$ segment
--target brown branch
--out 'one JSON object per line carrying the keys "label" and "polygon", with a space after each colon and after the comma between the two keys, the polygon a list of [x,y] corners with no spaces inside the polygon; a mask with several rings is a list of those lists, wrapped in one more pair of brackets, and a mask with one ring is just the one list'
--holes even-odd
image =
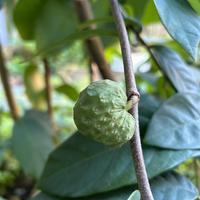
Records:
{"label": "brown branch", "polygon": [[[99,37],[92,37],[94,38],[87,39],[86,42],[87,47],[92,59],[98,66],[99,70],[101,74],[104,79],[108,79],[115,80],[115,78],[113,74],[110,69],[110,67],[104,56],[104,51],[102,43]],[[88,0],[75,0],[75,4],[77,11],[78,16],[81,22],[87,21],[88,20],[93,19],[93,16],[90,4]],[[95,25],[91,25],[90,27],[91,29],[95,29]]]}
{"label": "brown branch", "polygon": [[[137,90],[135,78],[133,69],[133,65],[131,55],[131,51],[127,32],[123,18],[117,0],[110,0],[110,2],[114,18],[117,28],[119,36],[124,65],[124,69],[126,85],[126,89],[128,98],[132,97],[136,97],[138,94],[138,90]],[[136,121],[136,127],[134,135],[130,142],[131,144],[132,153],[138,184],[141,195],[141,199],[144,200],[153,200],[153,196],[150,187],[147,174],[145,167],[141,143],[139,125],[138,107],[138,103],[136,103],[130,111],[131,115],[132,114]]]}
{"label": "brown branch", "polygon": [[43,60],[44,65],[45,77],[45,91],[46,95],[47,109],[52,125],[53,123],[53,118],[52,120],[53,116],[52,103],[51,93],[52,91],[50,81],[51,76],[51,72],[48,60],[45,57]]}
{"label": "brown branch", "polygon": [[19,117],[19,111],[16,104],[11,88],[9,81],[9,74],[7,70],[5,65],[5,61],[3,55],[1,44],[0,45],[0,74],[2,82],[3,87],[5,92],[5,94],[10,110],[13,120],[17,120]]}

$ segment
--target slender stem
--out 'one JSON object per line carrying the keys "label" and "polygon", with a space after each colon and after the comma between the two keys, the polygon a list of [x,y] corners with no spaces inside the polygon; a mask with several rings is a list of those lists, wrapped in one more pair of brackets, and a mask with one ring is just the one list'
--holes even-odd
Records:
{"label": "slender stem", "polygon": [[43,60],[44,65],[45,77],[45,90],[46,94],[47,110],[51,121],[53,124],[53,119],[52,121],[53,115],[52,102],[51,93],[52,91],[50,81],[51,75],[51,71],[50,69],[48,60],[45,57]]}
{"label": "slender stem", "polygon": [[[102,43],[99,37],[94,37],[86,40],[86,44],[89,52],[93,60],[97,65],[101,74],[104,79],[108,79],[115,80],[115,78],[105,57],[104,54],[103,44]],[[90,4],[88,0],[75,0],[75,4],[77,11],[78,16],[81,22],[87,21],[88,20],[93,19],[93,15]],[[91,25],[90,28],[90,29],[94,29],[96,28],[95,25]]]}
{"label": "slender stem", "polygon": [[9,74],[7,70],[5,65],[5,61],[3,55],[1,44],[0,45],[0,74],[2,82],[2,86],[3,85],[6,97],[10,110],[13,120],[16,121],[19,117],[19,111],[16,104],[11,88],[9,81]]}
{"label": "slender stem", "polygon": [[[119,35],[121,47],[122,55],[123,55],[124,69],[126,85],[126,89],[128,98],[129,98],[131,94],[137,94],[138,92],[136,85],[136,83],[133,69],[133,65],[131,55],[131,51],[127,32],[123,18],[117,0],[110,0],[110,2],[114,18],[117,28]],[[131,115],[132,114],[136,121],[136,127],[134,135],[130,142],[131,144],[132,153],[138,184],[141,195],[141,199],[144,200],[153,200],[153,196],[150,187],[147,174],[145,167],[141,143],[139,125],[138,107],[138,103],[133,106],[133,107],[130,111]]]}
{"label": "slender stem", "polygon": [[158,67],[163,73],[163,74],[174,90],[175,91],[177,92],[177,90],[174,86],[172,82],[168,77],[163,69],[157,61],[153,53],[152,52],[151,46],[150,46],[146,43],[138,32],[136,32],[132,29],[136,36],[138,40],[146,49],[149,53],[151,57],[154,61]]}

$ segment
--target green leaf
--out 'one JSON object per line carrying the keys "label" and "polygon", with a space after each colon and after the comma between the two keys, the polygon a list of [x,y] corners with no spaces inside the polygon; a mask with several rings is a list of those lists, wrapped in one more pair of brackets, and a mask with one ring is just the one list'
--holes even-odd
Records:
{"label": "green leaf", "polygon": [[[140,20],[143,24],[147,24],[159,21],[159,17],[154,4],[153,1],[149,0],[141,0],[139,1],[127,0],[125,4],[124,3],[124,7],[129,16],[132,16]],[[151,15],[148,14],[151,13]]]}
{"label": "green leaf", "polygon": [[74,87],[70,85],[65,83],[65,84],[62,85],[56,88],[56,91],[69,97],[72,101],[76,101],[78,99],[79,93]]}
{"label": "green leaf", "polygon": [[32,1],[26,0],[19,0],[15,8],[14,13],[14,20],[19,32],[23,39],[30,40],[35,40],[37,45],[37,49],[45,49],[50,47],[54,43],[65,38],[68,35],[74,32],[77,26],[77,20],[75,11],[73,5],[73,1],[58,0],[36,0]]}
{"label": "green leaf", "polygon": [[175,95],[168,100],[164,103],[162,105],[154,115],[148,127],[148,129],[144,139],[145,143],[151,145],[165,148],[176,149],[199,149],[200,145],[199,140],[200,142],[200,94],[192,92],[185,93],[180,93]]}
{"label": "green leaf", "polygon": [[193,9],[200,15],[200,0],[188,0]]}
{"label": "green leaf", "polygon": [[[99,18],[106,17],[110,17],[112,16],[110,10],[109,1],[105,0],[99,0],[101,1],[95,0],[91,1],[88,2],[91,4],[93,16],[94,16],[94,19]],[[106,48],[115,44],[118,42],[117,37],[108,37],[104,35],[101,35],[100,37],[102,41],[104,47]],[[97,29],[102,29],[106,30],[111,31],[116,29],[115,24],[111,22],[112,23],[97,24]]]}
{"label": "green leaf", "polygon": [[[162,175],[158,177],[157,177],[150,181],[152,191],[154,198],[154,200],[195,200],[198,195],[198,192],[196,188],[188,179],[183,176],[176,173],[170,172],[167,173]],[[36,197],[31,199],[32,200],[125,200],[130,199],[131,192],[134,188],[135,187],[131,186],[129,187],[123,188],[105,193],[104,193],[97,195],[87,197],[77,198],[66,198],[52,197],[47,195],[43,193],[38,194]],[[139,193],[137,190],[137,193],[133,192],[134,196],[133,200],[139,200]]]}
{"label": "green leaf", "polygon": [[141,196],[140,197],[140,193],[137,189],[137,191],[134,191],[127,200],[140,200]]}
{"label": "green leaf", "polygon": [[[14,14],[14,20],[19,32],[24,39],[30,39],[35,40],[37,47],[38,51],[46,52],[49,54],[53,54],[57,53],[65,47],[69,47],[72,43],[71,38],[65,39],[73,34],[77,35],[78,21],[76,11],[74,5],[74,1],[59,0],[48,0],[40,1],[42,0],[37,0],[33,2],[29,2],[29,0],[19,0],[16,6]],[[109,8],[107,0],[103,0],[99,1],[93,1],[91,2],[94,13],[94,18],[109,17]],[[113,22],[108,24],[98,25],[99,29],[103,29],[109,32],[113,31],[114,27]],[[117,40],[115,38],[102,38],[107,40],[107,44]],[[60,42],[60,44],[55,47],[51,48],[51,47]],[[82,31],[79,36],[80,38],[75,39],[82,39],[81,37]],[[63,39],[65,41],[63,44]]]}
{"label": "green leaf", "polygon": [[67,36],[71,34],[76,31],[77,25],[77,21],[76,14],[73,1],[59,0],[47,0],[42,9],[40,10],[38,19],[35,28],[35,38],[37,46],[37,49],[47,49],[56,42],[60,40],[62,40]]}
{"label": "green leaf", "polygon": [[115,190],[105,193],[98,194],[91,196],[76,198],[67,198],[55,197],[48,195],[44,193],[40,193],[35,197],[30,200],[127,200],[131,193],[133,188],[132,187],[130,188],[121,188],[117,190]]}
{"label": "green leaf", "polygon": [[12,144],[13,151],[16,157],[19,161],[24,171],[35,178],[39,178],[42,171],[45,163],[50,152],[52,151],[53,147],[51,136],[52,136],[52,131],[49,119],[46,113],[40,112],[35,110],[31,110],[26,112],[24,116],[15,123],[13,131]]}
{"label": "green leaf", "polygon": [[109,2],[106,0],[97,1],[99,0],[92,0],[94,1],[89,1],[91,5],[93,14],[94,14],[94,18],[104,17],[106,16],[110,16],[110,11]]}
{"label": "green leaf", "polygon": [[[153,1],[151,0],[149,0],[147,5],[146,5],[144,13],[141,20],[143,24],[147,25],[148,24],[152,23],[159,22],[159,16],[156,9]],[[149,14],[150,12],[151,14],[151,15]]]}
{"label": "green leaf", "polygon": [[154,0],[154,2],[156,6],[161,19],[164,25],[171,36],[184,47],[187,52],[195,59],[197,59],[198,51],[198,46],[200,39],[200,18],[191,7],[187,0],[169,0],[165,1],[161,0]]}
{"label": "green leaf", "polygon": [[47,0],[36,0],[32,1],[28,0],[19,0],[16,5],[15,9],[14,10],[14,21],[17,28],[22,38],[28,40],[34,39],[35,33],[35,27],[37,20],[39,17],[39,13],[42,8]]}
{"label": "green leaf", "polygon": [[[125,8],[130,9],[134,10],[133,11],[134,16],[139,19],[141,19],[144,13],[144,12],[149,0],[143,0],[137,1],[127,0],[125,6]],[[129,14],[130,16],[130,13]]]}
{"label": "green leaf", "polygon": [[185,177],[176,173],[167,173],[163,175],[156,178],[151,182],[151,186],[153,194],[155,200],[194,200],[196,199],[198,195],[198,191],[196,187],[194,186],[192,182],[191,182]]}
{"label": "green leaf", "polygon": [[[79,197],[108,191],[136,183],[136,177],[134,171],[133,163],[130,150],[130,145],[126,144],[120,148],[110,148],[89,139],[79,134],[75,134],[55,150],[50,156],[47,162],[38,186],[45,192],[53,195],[65,197]],[[148,174],[150,178],[154,177],[159,174],[176,166],[191,157],[200,155],[200,150],[194,150],[177,151],[169,150],[164,150],[148,147],[144,147],[144,156]]]}
{"label": "green leaf", "polygon": [[[41,189],[52,194],[69,197],[77,197],[85,195],[90,195],[99,192],[107,191],[121,186],[125,184],[130,181],[129,172],[134,173],[133,168],[132,161],[130,156],[129,148],[125,148],[115,149],[106,147],[101,144],[89,139],[85,137],[80,134],[76,134],[68,140],[59,147],[50,157],[47,163],[39,185],[40,185]],[[59,186],[55,183],[59,182]],[[121,166],[118,164],[121,163]]]}
{"label": "green leaf", "polygon": [[152,52],[155,58],[161,69],[167,77],[171,82],[176,90],[179,92],[183,92],[192,91],[200,89],[200,87],[199,83],[194,79],[195,75],[191,68],[187,66],[187,65],[176,52],[166,47],[162,46],[153,46],[152,48]]}
{"label": "green leaf", "polygon": [[47,48],[41,49],[40,48],[35,56],[40,55],[47,56],[45,55],[51,54],[57,50],[62,48],[67,45],[69,45],[76,40],[83,40],[96,36],[115,36],[116,38],[117,34],[117,33],[115,29],[96,29],[92,30],[89,30],[77,31],[65,37],[64,39],[60,40],[59,39],[52,43],[52,45]]}
{"label": "green leaf", "polygon": [[139,115],[140,131],[142,136],[144,136],[146,132],[148,125],[153,115],[158,109],[162,101],[156,98],[152,95],[146,94],[141,94],[141,96],[139,106]]}

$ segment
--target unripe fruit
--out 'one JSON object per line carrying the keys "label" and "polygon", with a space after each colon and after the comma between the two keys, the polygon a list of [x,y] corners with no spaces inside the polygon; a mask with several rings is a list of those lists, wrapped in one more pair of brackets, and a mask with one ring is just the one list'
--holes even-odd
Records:
{"label": "unripe fruit", "polygon": [[131,114],[127,112],[127,98],[125,93],[120,83],[108,80],[101,80],[92,83],[85,89],[81,92],[78,100],[75,105],[74,110],[74,120],[76,125],[78,129],[82,134],[91,138],[99,142],[112,146],[120,146],[130,140],[134,133],[135,124],[135,120]]}

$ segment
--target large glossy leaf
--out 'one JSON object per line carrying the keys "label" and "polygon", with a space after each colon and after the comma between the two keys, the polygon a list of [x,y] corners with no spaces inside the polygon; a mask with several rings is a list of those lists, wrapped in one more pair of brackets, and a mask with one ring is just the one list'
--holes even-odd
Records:
{"label": "large glossy leaf", "polygon": [[145,94],[141,94],[141,96],[139,104],[139,116],[140,130],[142,137],[145,135],[148,125],[153,115],[157,110],[159,107],[161,103],[161,100],[158,99],[152,95]]}
{"label": "large glossy leaf", "polygon": [[175,89],[179,92],[184,92],[196,90],[200,89],[200,85],[199,84],[195,78],[195,74],[193,70],[187,66],[187,65],[176,52],[166,47],[162,46],[153,46],[152,48],[152,52],[157,62],[164,73],[173,85]]}
{"label": "large glossy leaf", "polygon": [[165,1],[161,0],[154,0],[156,6],[161,19],[164,25],[171,36],[185,48],[185,49],[193,58],[197,59],[198,47],[198,46],[200,39],[200,18],[195,12],[190,5],[187,0],[169,0]]}
{"label": "large glossy leaf", "polygon": [[44,193],[41,193],[36,196],[30,200],[127,200],[127,199],[130,195],[134,187],[132,189],[132,187],[130,188],[123,188],[116,190],[105,193],[89,196],[85,197],[75,198],[65,198],[55,197],[48,195]]}
{"label": "large glossy leaf", "polygon": [[155,200],[195,200],[198,196],[198,191],[196,187],[194,186],[192,182],[191,182],[185,177],[176,173],[167,173],[163,175],[156,178],[151,182],[151,186],[153,194]]}
{"label": "large glossy leaf", "polygon": [[19,161],[23,169],[26,173],[31,175],[36,178],[39,178],[42,171],[45,163],[49,154],[53,150],[53,146],[51,138],[52,135],[51,126],[47,115],[48,114],[33,110],[31,110],[26,112],[25,116],[20,119],[15,123],[13,131],[12,143],[13,151],[16,157]]}
{"label": "large glossy leaf", "polygon": [[[125,184],[130,181],[129,175],[134,173],[131,159],[130,155],[129,148],[124,147],[119,149],[108,148],[101,144],[93,141],[85,137],[80,134],[76,134],[60,146],[50,157],[47,163],[39,185],[45,191],[55,195],[72,197],[76,197],[80,196],[93,194],[99,192],[107,191]],[[120,165],[117,163],[121,163]]]}
{"label": "large glossy leaf", "polygon": [[[45,192],[55,195],[66,197],[76,197],[90,195],[111,190],[135,183],[136,183],[136,177],[133,169],[133,164],[129,144],[127,144],[120,148],[116,149],[107,147],[99,143],[93,141],[79,134],[75,134],[54,151],[50,156],[47,163],[39,184],[40,188]],[[176,166],[190,157],[200,155],[200,150],[194,150],[177,151],[169,150],[164,150],[148,147],[144,147],[144,153],[145,161],[149,177],[151,178],[167,170]]]}
{"label": "large glossy leaf", "polygon": [[199,140],[200,142],[200,94],[191,92],[181,93],[175,95],[168,100],[164,103],[162,105],[154,115],[148,127],[147,133],[145,137],[145,143],[156,146],[161,147],[175,149],[199,149],[200,145]]}
{"label": "large glossy leaf", "polygon": [[[176,173],[167,173],[155,178],[150,182],[154,198],[154,200],[195,200],[198,195],[198,192],[195,186],[187,179],[183,176]],[[91,196],[92,197],[72,198],[66,198],[52,197],[47,195],[43,193],[38,194],[37,196],[31,199],[32,200],[86,200],[129,200],[132,191],[134,187],[132,186],[130,187],[124,188],[97,195]],[[138,192],[133,195],[134,196],[133,200],[138,200],[139,196]]]}

